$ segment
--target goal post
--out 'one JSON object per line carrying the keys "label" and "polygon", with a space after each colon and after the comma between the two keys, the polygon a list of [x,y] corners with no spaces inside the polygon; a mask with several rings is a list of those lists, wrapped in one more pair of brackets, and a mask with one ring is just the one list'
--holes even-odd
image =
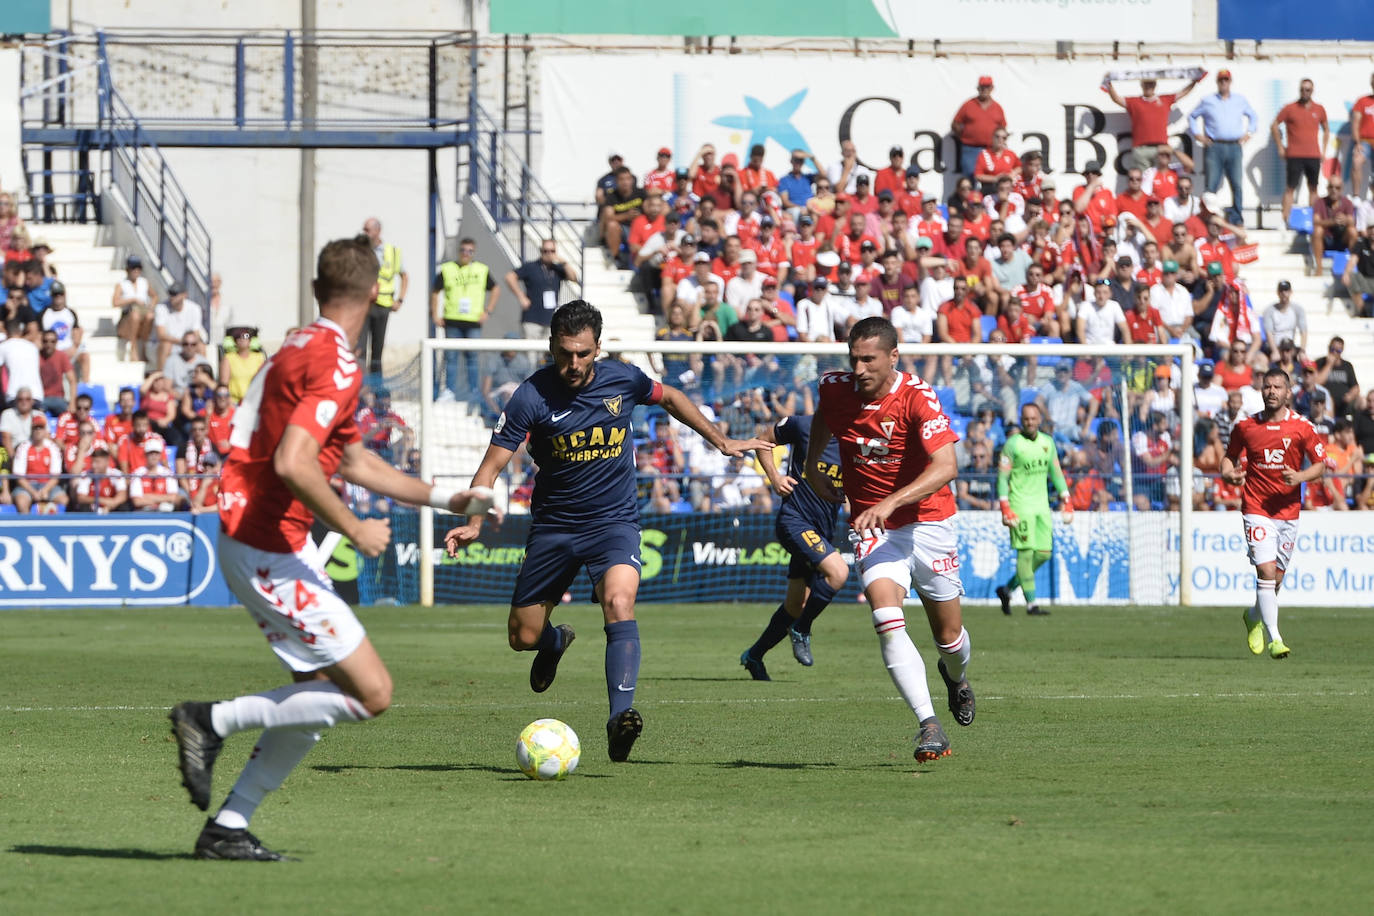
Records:
{"label": "goal post", "polygon": [[[1078,511],[1070,527],[1056,521],[1055,551],[1061,552],[1045,595],[1086,603],[1191,604],[1194,431],[1195,350],[1191,343],[1097,347],[1049,342],[1021,344],[901,344],[899,368],[928,376],[962,441],[972,426],[999,447],[1025,401],[1053,402],[1063,421],[1062,365],[1070,382],[1083,387],[1097,416],[1091,423],[1051,428],[1076,497],[1090,492],[1093,508]],[[758,483],[757,469],[696,452],[704,467],[646,469],[640,480],[646,556],[641,601],[738,600],[779,588],[786,559],[771,540],[773,499],[745,483]],[[601,357],[630,361],[652,377],[681,388],[739,436],[790,411],[814,409],[818,373],[847,367],[845,344],[757,343],[681,341],[623,342],[606,332]],[[451,486],[467,486],[485,451],[497,410],[518,377],[548,361],[547,340],[457,338],[423,341],[416,391],[390,391],[397,402],[410,401],[418,408],[421,476]],[[441,532],[458,519],[426,507],[419,509],[412,553],[421,604],[508,600],[522,553],[534,467],[519,453],[495,488],[509,519],[501,532],[491,531],[455,559],[444,555]],[[1008,541],[996,512],[961,509],[958,525],[968,601],[989,600],[983,584],[1009,563]],[[640,406],[633,415],[634,444],[655,454],[670,436],[691,452],[693,432],[661,429],[664,411]],[[1150,413],[1141,403],[1165,406],[1173,455],[1166,473],[1133,458],[1133,437],[1148,448],[1160,447],[1149,431]],[[1121,461],[1110,479],[1077,471],[1086,436],[1119,441]],[[467,390],[467,359],[477,360],[479,390]],[[986,491],[988,474],[959,473]],[[1154,379],[1157,373],[1170,379],[1166,390]],[[849,551],[840,530],[835,545]]]}

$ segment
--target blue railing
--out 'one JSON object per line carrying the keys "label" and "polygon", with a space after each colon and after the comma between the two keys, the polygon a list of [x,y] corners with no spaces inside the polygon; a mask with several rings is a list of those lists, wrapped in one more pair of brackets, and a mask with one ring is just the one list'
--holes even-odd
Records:
{"label": "blue railing", "polygon": [[470,101],[471,118],[466,163],[460,163],[467,175],[460,175],[459,186],[481,201],[495,221],[498,231],[522,262],[537,257],[539,243],[542,238],[552,238],[565,258],[577,266],[579,277],[585,277],[583,250],[583,232],[541,184],[528,163],[508,144],[504,131],[473,97]]}
{"label": "blue railing", "polygon": [[139,121],[113,86],[103,34],[97,35],[98,94],[98,122],[107,139],[110,198],[139,237],[156,270],[185,286],[191,299],[208,309],[211,287],[211,238],[157,145],[143,131]]}

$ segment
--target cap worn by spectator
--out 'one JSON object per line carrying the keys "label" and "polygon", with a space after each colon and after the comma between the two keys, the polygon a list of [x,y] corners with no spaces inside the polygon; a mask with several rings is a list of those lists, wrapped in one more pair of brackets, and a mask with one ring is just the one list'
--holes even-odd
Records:
{"label": "cap worn by spectator", "polygon": [[164,451],[163,441],[159,438],[155,438],[149,437],[144,444],[144,449],[145,453],[151,453],[155,452],[160,453]]}
{"label": "cap worn by spectator", "polygon": [[42,249],[52,253],[54,250],[49,242],[44,238],[40,237],[32,242],[29,249],[32,253]]}
{"label": "cap worn by spectator", "polygon": [[1102,222],[1103,228],[1112,228],[1116,226],[1117,222],[1116,218],[1110,215],[1103,218]]}
{"label": "cap worn by spectator", "polygon": [[804,214],[799,217],[798,224],[801,225],[814,225],[814,218],[808,214]]}
{"label": "cap worn by spectator", "polygon": [[894,145],[889,150],[889,158],[896,156],[904,156],[904,151],[902,147]]}
{"label": "cap worn by spectator", "polygon": [[167,290],[169,298],[185,294],[186,291],[184,286],[179,283],[174,283],[169,286]]}
{"label": "cap worn by spectator", "polygon": [[1197,370],[1200,377],[1205,378],[1213,377],[1215,370],[1213,361],[1209,359],[1203,359],[1198,361],[1197,366]]}
{"label": "cap worn by spectator", "polygon": [[820,266],[828,269],[836,267],[840,263],[839,256],[835,251],[824,251],[817,254],[816,259],[816,263]]}
{"label": "cap worn by spectator", "polygon": [[1169,366],[1165,365],[1161,365],[1156,367],[1154,375],[1155,378],[1169,378],[1171,375],[1171,370]]}
{"label": "cap worn by spectator", "polygon": [[675,176],[678,178],[690,178],[690,171],[686,168],[676,168]]}
{"label": "cap worn by spectator", "polygon": [[1283,338],[1279,344],[1279,350],[1295,350],[1295,345],[1292,339],[1288,338]]}
{"label": "cap worn by spectator", "polygon": [[889,190],[885,189],[880,191],[877,196],[880,201],[891,202],[893,199],[893,193]]}
{"label": "cap worn by spectator", "polygon": [[1220,261],[1213,261],[1207,265],[1207,272],[1209,276],[1220,276],[1223,272],[1223,267]]}
{"label": "cap worn by spectator", "polygon": [[688,245],[696,246],[697,242],[696,238],[690,234],[686,234],[680,239],[679,246]]}
{"label": "cap worn by spectator", "polygon": [[1084,168],[1083,172],[1084,176],[1094,174],[1101,175],[1103,167],[1101,162],[1094,160],[1086,164]]}
{"label": "cap worn by spectator", "polygon": [[613,161],[618,159],[623,161],[623,156],[618,152],[613,149],[607,152],[608,161]]}
{"label": "cap worn by spectator", "polygon": [[1066,363],[1062,361],[1056,365],[1056,374],[1061,372],[1066,374],[1070,372],[1070,367]]}
{"label": "cap worn by spectator", "polygon": [[861,251],[876,251],[876,244],[870,240],[866,240],[861,243]]}
{"label": "cap worn by spectator", "polygon": [[39,415],[35,415],[31,425],[34,427],[42,426],[46,428],[48,424],[45,416]]}
{"label": "cap worn by spectator", "polygon": [[983,75],[979,77],[977,84],[980,87],[991,87],[994,85],[992,77],[989,75]]}
{"label": "cap worn by spectator", "polygon": [[847,273],[851,272],[852,268],[851,264],[848,262],[841,262],[838,266],[838,270],[843,273]]}
{"label": "cap worn by spectator", "polygon": [[671,149],[667,147],[661,147],[657,152],[657,156],[671,156]]}
{"label": "cap worn by spectator", "polygon": [[1284,280],[1280,280],[1277,286],[1277,291],[1291,291],[1292,287],[1290,281]]}
{"label": "cap worn by spectator", "polygon": [[1217,72],[1216,78],[1219,80],[1224,79],[1231,79],[1232,77],[1231,71],[1228,69],[1222,69]]}
{"label": "cap worn by spectator", "polygon": [[125,265],[127,270],[128,269],[142,268],[142,259],[137,255],[129,255],[126,259]]}
{"label": "cap worn by spectator", "polygon": [[870,183],[867,174],[859,174],[855,179],[855,184],[862,184],[867,185]]}
{"label": "cap worn by spectator", "polygon": [[924,236],[920,236],[916,239],[915,246],[918,250],[933,248],[933,241],[929,238]]}
{"label": "cap worn by spectator", "polygon": [[729,166],[733,168],[738,168],[738,156],[732,152],[726,154],[723,158],[721,164],[723,166]]}
{"label": "cap worn by spectator", "polygon": [[916,165],[912,165],[907,168],[905,173],[906,177],[919,177],[922,173],[921,169]]}
{"label": "cap worn by spectator", "polygon": [[1162,272],[1166,274],[1179,272],[1179,266],[1177,261],[1170,259],[1163,261],[1162,268]]}
{"label": "cap worn by spectator", "polygon": [[1119,256],[1115,263],[1117,267],[1127,267],[1135,265],[1130,257],[1126,255]]}
{"label": "cap worn by spectator", "polygon": [[774,219],[770,216],[763,216],[760,221],[760,227],[772,227],[776,225]]}
{"label": "cap worn by spectator", "polygon": [[1055,189],[1056,185],[1055,181],[1051,176],[1047,176],[1042,179],[1041,184],[1042,189]]}
{"label": "cap worn by spectator", "polygon": [[694,259],[694,263],[705,263],[710,264],[712,259],[709,253],[702,251],[697,253]]}
{"label": "cap worn by spectator", "polygon": [[744,249],[740,254],[739,259],[740,263],[757,263],[757,257],[755,253],[752,249]]}
{"label": "cap worn by spectator", "polygon": [[825,278],[817,277],[812,282],[812,289],[828,289],[829,282]]}
{"label": "cap worn by spectator", "polygon": [[774,288],[778,286],[778,281],[772,277],[765,277],[761,284],[763,288]]}
{"label": "cap worn by spectator", "polygon": [[65,286],[59,281],[54,281],[50,288],[50,293],[52,296],[65,295]]}
{"label": "cap worn by spectator", "polygon": [[1107,287],[1110,286],[1111,281],[1106,278],[1099,278],[1098,280],[1094,281],[1094,285]]}

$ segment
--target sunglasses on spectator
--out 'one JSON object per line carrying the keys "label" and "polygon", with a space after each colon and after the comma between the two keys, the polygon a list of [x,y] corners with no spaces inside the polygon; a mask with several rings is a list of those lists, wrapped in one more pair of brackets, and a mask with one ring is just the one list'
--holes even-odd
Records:
{"label": "sunglasses on spectator", "polygon": [[541,248],[541,254],[556,254],[556,249],[552,248]]}

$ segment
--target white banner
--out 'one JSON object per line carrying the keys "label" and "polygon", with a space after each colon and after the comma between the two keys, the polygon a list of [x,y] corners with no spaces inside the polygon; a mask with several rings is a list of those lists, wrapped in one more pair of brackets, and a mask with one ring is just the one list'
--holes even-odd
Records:
{"label": "white banner", "polygon": [[1187,41],[1193,38],[1193,0],[871,0],[876,11],[893,32],[901,38],[987,41],[991,32],[1023,41],[1075,39],[1081,41],[1107,41],[1129,37],[1130,41]]}
{"label": "white banner", "polygon": [[[766,145],[765,165],[781,178],[793,147],[811,150],[826,165],[837,160],[841,139],[854,139],[862,162],[875,169],[887,166],[887,150],[897,144],[923,168],[922,190],[944,196],[941,175],[957,168],[955,141],[948,135],[955,110],[973,94],[980,74],[995,79],[994,97],[1005,110],[1015,152],[1042,151],[1048,173],[1060,175],[1058,193],[1062,198],[1090,159],[1106,162],[1109,179],[1120,154],[1130,148],[1130,121],[1099,87],[1104,74],[1122,64],[1037,58],[977,61],[827,58],[819,56],[656,56],[598,54],[541,57],[544,137],[540,178],[558,201],[590,200],[595,181],[606,171],[606,152],[617,150],[640,178],[654,165],[654,151],[665,145],[673,149],[673,166],[686,166],[703,142],[714,143],[720,157],[732,152],[743,162],[754,142]],[[1315,80],[1315,100],[1326,108],[1334,137],[1345,129],[1349,107],[1367,91],[1373,57],[1364,62],[1243,62],[1179,60],[1177,66],[1203,66],[1210,74],[1173,109],[1169,130],[1175,137],[1187,134],[1185,118],[1205,95],[1215,91],[1215,70],[1226,66],[1234,73],[1233,90],[1249,99],[1259,118],[1258,128],[1245,149],[1245,206],[1276,202],[1283,191],[1284,174],[1268,128],[1282,106],[1295,99],[1302,78]],[[1159,91],[1174,94],[1186,84],[1181,80],[1163,80]],[[1138,82],[1123,82],[1117,87],[1123,96],[1139,95]],[[616,103],[608,107],[603,89],[616,86]],[[1015,4],[984,3],[1000,15]],[[1177,144],[1192,154],[1190,138]]]}

